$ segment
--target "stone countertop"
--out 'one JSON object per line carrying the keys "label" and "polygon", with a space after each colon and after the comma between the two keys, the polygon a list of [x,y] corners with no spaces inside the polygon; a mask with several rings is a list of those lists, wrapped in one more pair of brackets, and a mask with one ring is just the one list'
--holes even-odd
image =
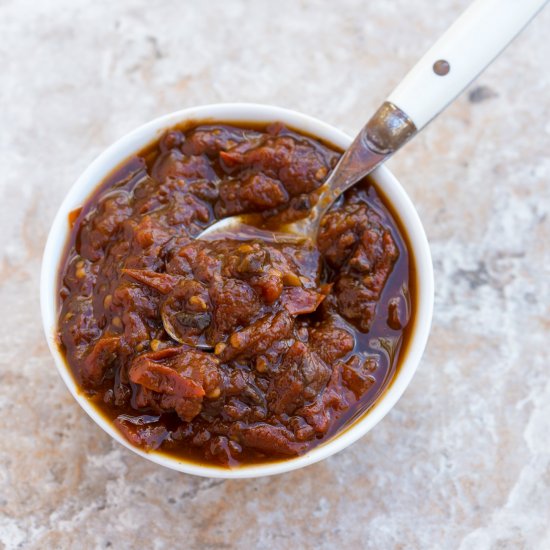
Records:
{"label": "stone countertop", "polygon": [[6,324],[0,335],[0,548],[338,548],[546,549],[550,547],[550,133],[550,8],[546,9],[458,101],[389,163],[417,206],[432,246],[436,281],[435,315],[431,337],[419,371],[400,402],[372,432],[340,454],[303,470],[270,478],[240,481],[200,479],[156,467],[111,441],[74,402],[57,374],[41,330],[38,286],[41,254],[53,215],[71,184],[96,155],[122,134],[161,114],[196,104],[233,101],[271,103],[303,111],[354,134],[418,57],[469,2],[460,0],[227,1],[167,1],[0,0],[0,169],[0,313]]}

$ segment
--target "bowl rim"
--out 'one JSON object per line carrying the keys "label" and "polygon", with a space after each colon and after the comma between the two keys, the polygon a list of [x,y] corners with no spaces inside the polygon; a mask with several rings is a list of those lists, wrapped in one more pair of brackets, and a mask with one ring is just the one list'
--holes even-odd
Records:
{"label": "bowl rim", "polygon": [[433,269],[429,244],[422,224],[412,202],[395,176],[383,165],[372,173],[377,186],[389,201],[407,233],[415,262],[416,272],[417,308],[412,336],[398,372],[370,409],[357,418],[351,425],[302,456],[274,462],[246,465],[231,469],[188,461],[156,451],[146,452],[130,444],[114,426],[98,412],[79,389],[57,345],[55,334],[57,322],[57,284],[58,268],[69,232],[68,214],[83,204],[106,176],[124,160],[154,140],[166,129],[188,121],[200,123],[227,122],[280,122],[346,149],[353,139],[340,130],[309,115],[276,106],[252,103],[218,103],[182,109],[157,118],[127,133],[98,155],[70,187],[56,214],[50,229],[43,255],[40,282],[40,297],[43,326],[48,345],[59,374],[76,401],[95,422],[116,441],[140,456],[162,466],[181,472],[205,477],[233,479],[266,476],[287,472],[313,464],[346,448],[370,431],[395,405],[410,382],[418,366],[428,339],[433,313],[434,291]]}

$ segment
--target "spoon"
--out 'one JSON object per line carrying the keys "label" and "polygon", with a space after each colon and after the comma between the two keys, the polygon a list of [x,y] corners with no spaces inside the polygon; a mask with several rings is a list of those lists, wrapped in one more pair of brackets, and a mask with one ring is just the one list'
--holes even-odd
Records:
{"label": "spoon", "polygon": [[384,162],[414,136],[460,94],[465,87],[479,75],[549,0],[475,0],[420,60],[406,76],[361,130],[320,189],[319,199],[306,218],[278,228],[274,231],[256,225],[257,215],[240,215],[224,218],[204,230],[197,238],[208,240],[231,238],[242,240],[257,238],[270,242],[300,241],[308,238],[316,242],[321,219],[340,195]]}

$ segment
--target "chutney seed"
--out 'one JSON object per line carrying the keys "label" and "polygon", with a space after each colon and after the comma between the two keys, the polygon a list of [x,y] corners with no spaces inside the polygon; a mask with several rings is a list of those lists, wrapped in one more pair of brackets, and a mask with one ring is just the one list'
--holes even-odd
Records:
{"label": "chutney seed", "polygon": [[210,399],[214,399],[218,398],[221,394],[221,389],[218,387],[217,387],[211,391],[207,394],[206,393],[206,397]]}
{"label": "chutney seed", "polygon": [[224,350],[227,347],[225,343],[221,342],[217,343],[214,349],[215,356],[216,355],[220,355]]}
{"label": "chutney seed", "polygon": [[151,350],[155,352],[158,350],[161,344],[161,341],[157,339],[153,339],[150,344]]}
{"label": "chutney seed", "polygon": [[197,306],[203,310],[207,310],[207,305],[205,301],[201,297],[197,295],[192,295],[188,302],[192,305]]}
{"label": "chutney seed", "polygon": [[109,309],[112,303],[112,296],[113,295],[109,294],[105,296],[103,303],[104,309]]}
{"label": "chutney seed", "polygon": [[111,322],[111,323],[114,327],[118,328],[122,328],[122,321],[120,317],[118,316],[114,316]]}
{"label": "chutney seed", "polygon": [[263,373],[267,371],[268,365],[266,360],[263,356],[259,356],[256,361],[255,366],[256,370],[261,373]]}
{"label": "chutney seed", "polygon": [[287,286],[292,286],[296,287],[301,286],[301,282],[299,277],[295,274],[290,272],[288,272],[283,275],[283,284]]}
{"label": "chutney seed", "polygon": [[326,167],[322,167],[318,169],[315,174],[315,178],[318,180],[322,180],[327,174],[327,172],[328,172]]}

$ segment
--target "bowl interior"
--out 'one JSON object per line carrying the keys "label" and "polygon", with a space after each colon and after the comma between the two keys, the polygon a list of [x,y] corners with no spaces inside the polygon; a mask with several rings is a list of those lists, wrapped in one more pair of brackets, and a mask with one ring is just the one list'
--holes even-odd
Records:
{"label": "bowl interior", "polygon": [[353,141],[349,136],[334,127],[301,113],[271,106],[252,104],[218,104],[192,108],[172,113],[154,120],[125,135],[96,158],[73,185],[59,208],[50,231],[44,253],[41,276],[41,310],[45,334],[58,371],[74,398],[99,426],[120,443],[137,454],[156,463],[182,472],[209,477],[232,478],[245,478],[282,473],[314,463],[335,453],[357,440],[381,420],[401,396],[416,370],[428,338],[433,308],[433,270],[427,238],[414,206],[397,180],[384,165],[372,174],[378,188],[392,205],[408,236],[416,266],[417,308],[412,335],[406,354],[402,357],[400,367],[392,382],[370,410],[333,438],[299,457],[276,462],[242,466],[234,470],[213,466],[196,464],[155,452],[145,452],[131,445],[91,404],[79,390],[56,344],[57,306],[57,283],[58,271],[69,232],[68,216],[71,211],[81,206],[94,190],[111,171],[127,158],[156,139],[164,130],[182,122],[191,121],[199,123],[218,122],[268,122],[280,121],[297,130],[310,134],[344,149]]}

